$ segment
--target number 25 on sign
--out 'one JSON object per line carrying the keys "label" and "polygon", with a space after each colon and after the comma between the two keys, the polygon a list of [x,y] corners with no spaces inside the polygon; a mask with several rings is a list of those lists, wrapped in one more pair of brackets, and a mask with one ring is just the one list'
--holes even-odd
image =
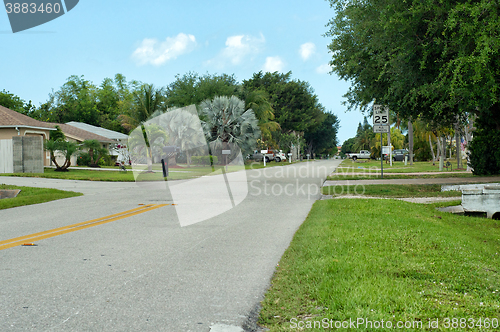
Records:
{"label": "number 25 on sign", "polygon": [[389,108],[385,106],[385,107],[381,105],[374,105],[373,108],[373,124],[381,125],[382,124],[388,124],[389,122]]}

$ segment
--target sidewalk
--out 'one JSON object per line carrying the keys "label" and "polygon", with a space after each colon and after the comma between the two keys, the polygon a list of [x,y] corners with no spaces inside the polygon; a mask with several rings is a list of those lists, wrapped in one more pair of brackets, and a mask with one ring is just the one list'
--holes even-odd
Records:
{"label": "sidewalk", "polygon": [[457,178],[443,178],[401,179],[384,179],[362,180],[328,180],[323,183],[323,186],[348,185],[355,185],[384,184],[456,184],[477,183],[481,183],[500,182],[500,176],[490,176],[488,177]]}
{"label": "sidewalk", "polygon": [[[102,171],[123,171],[122,169],[117,166],[115,167],[117,168],[98,168],[74,166],[70,166],[69,169],[82,170]],[[190,171],[185,171],[173,170],[169,167],[169,172],[172,172],[185,173]],[[44,168],[50,168],[54,169],[57,167],[53,166],[44,166]],[[161,170],[151,170],[156,173],[160,173],[163,171]],[[127,167],[127,171],[133,171],[133,169]]]}
{"label": "sidewalk", "polygon": [[[451,174],[472,174],[472,172],[468,171],[456,171],[452,172],[448,171],[424,172],[412,173],[408,173],[390,172],[392,171],[385,172],[384,170],[384,176],[387,175],[387,176],[396,175],[408,175],[413,176],[426,175],[430,175]],[[368,169],[368,172],[356,172],[344,173],[347,174],[364,174],[368,173],[370,175],[379,176],[382,174],[379,172],[370,172]],[[341,172],[333,173],[342,175],[345,174]],[[377,170],[380,171],[380,169]]]}

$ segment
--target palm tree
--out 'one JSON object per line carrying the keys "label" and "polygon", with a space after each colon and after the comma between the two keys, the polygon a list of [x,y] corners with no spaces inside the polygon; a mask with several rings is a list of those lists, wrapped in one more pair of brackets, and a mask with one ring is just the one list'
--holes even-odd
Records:
{"label": "palm tree", "polygon": [[[67,172],[69,167],[72,165],[70,160],[72,155],[76,152],[78,148],[77,144],[73,142],[70,142],[60,139],[57,140],[45,140],[44,149],[47,151],[49,151],[51,160],[55,165],[56,167],[55,171]],[[65,158],[63,165],[58,164],[55,156],[56,152],[63,154]]]}
{"label": "palm tree", "polygon": [[354,150],[356,151],[365,150],[369,150],[371,145],[372,140],[375,135],[371,129],[367,129],[360,132],[355,138]]}
{"label": "palm tree", "polygon": [[273,111],[267,92],[263,90],[254,90],[248,94],[245,100],[246,105],[245,108],[246,110],[251,109],[253,110],[258,120],[258,124],[262,134],[262,140],[269,142],[274,143],[274,141],[271,132],[281,130],[280,124],[275,121],[273,121],[275,117]]}
{"label": "palm tree", "polygon": [[133,130],[149,119],[156,111],[161,110],[165,107],[165,100],[164,91],[162,88],[158,89],[151,84],[142,84],[137,90],[133,92],[133,104],[127,114],[123,114],[118,117],[122,126],[129,131]]}
{"label": "palm tree", "polygon": [[200,105],[200,111],[204,120],[202,123],[203,129],[213,151],[216,150],[227,149],[230,144],[237,144],[244,154],[251,152],[255,146],[258,138],[260,138],[261,132],[258,125],[258,121],[253,110],[249,109],[245,110],[244,102],[234,96],[230,97],[221,96],[223,97],[216,97],[212,100],[205,100]]}
{"label": "palm tree", "polygon": [[153,152],[154,144],[158,138],[163,138],[166,142],[167,138],[166,133],[159,128],[152,127],[147,131],[145,126],[145,122],[152,117],[154,113],[164,108],[165,98],[163,89],[157,89],[151,84],[142,84],[133,94],[133,105],[127,114],[120,115],[119,118],[123,127],[132,132],[129,139],[129,151],[136,161],[142,158],[146,158],[148,168],[148,172],[152,172]]}
{"label": "palm tree", "polygon": [[90,159],[90,167],[99,167],[98,163],[103,156],[107,155],[108,151],[106,148],[101,147],[101,145],[98,140],[85,140],[82,145],[85,148],[87,148]]}
{"label": "palm tree", "polygon": [[153,155],[162,155],[162,147],[167,146],[168,136],[165,130],[150,120],[133,130],[128,139],[128,146],[133,163],[142,163],[146,161],[148,168],[147,172],[152,173]]}
{"label": "palm tree", "polygon": [[168,133],[169,139],[168,145],[178,147],[186,154],[188,167],[191,165],[191,155],[208,155],[207,141],[206,141],[200,121],[195,107],[194,105],[189,107],[169,109],[167,112],[155,112],[151,121],[156,123]]}

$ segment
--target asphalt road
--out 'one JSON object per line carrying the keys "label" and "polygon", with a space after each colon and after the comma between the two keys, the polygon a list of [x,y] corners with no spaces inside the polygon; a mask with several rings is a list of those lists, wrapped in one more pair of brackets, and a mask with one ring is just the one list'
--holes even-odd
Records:
{"label": "asphalt road", "polygon": [[[22,236],[97,219],[153,204],[153,210],[111,219],[104,223],[36,241],[37,246],[17,246],[0,250],[0,331],[210,331],[211,326],[251,326],[251,321],[268,286],[277,263],[316,199],[320,197],[319,189],[325,178],[341,161],[327,160],[249,171],[246,180],[239,180],[250,190],[245,199],[233,208],[207,220],[181,227],[170,192],[183,182],[160,183],[154,186],[131,183],[113,183],[0,177],[0,183],[56,188],[83,192],[84,196],[0,211],[0,242]],[[200,204],[200,213],[211,206]],[[217,199],[212,199],[214,210],[218,205]]]}

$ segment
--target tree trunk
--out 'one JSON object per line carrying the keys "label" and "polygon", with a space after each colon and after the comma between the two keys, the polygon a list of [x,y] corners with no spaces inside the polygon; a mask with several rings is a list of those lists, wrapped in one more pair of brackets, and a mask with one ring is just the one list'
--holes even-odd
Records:
{"label": "tree trunk", "polygon": [[390,125],[389,127],[389,132],[387,134],[387,138],[388,142],[387,144],[389,147],[389,152],[388,159],[389,157],[389,162],[392,166],[392,154],[391,150],[392,152],[391,145],[391,140]]}
{"label": "tree trunk", "polygon": [[440,158],[441,158],[442,153],[441,152],[441,147],[442,147],[441,143],[441,139],[436,133],[436,160]]}
{"label": "tree trunk", "polygon": [[450,134],[449,138],[450,136],[450,160],[451,158],[451,152],[453,151],[452,147],[453,149],[453,143],[452,145],[451,138],[452,137]]}
{"label": "tree trunk", "polygon": [[88,152],[88,153],[90,157],[90,165],[92,165],[97,164],[94,161],[94,152],[92,148],[90,148]]}
{"label": "tree trunk", "polygon": [[432,155],[433,162],[433,166],[435,165],[436,157],[434,152],[431,136],[429,133],[429,142]]}
{"label": "tree trunk", "polygon": [[190,167],[191,159],[191,158],[190,154],[188,150],[186,150],[186,155],[187,167]]}
{"label": "tree trunk", "polygon": [[409,151],[410,165],[413,165],[413,126],[411,121],[412,120],[408,121],[408,126],[409,144]]}
{"label": "tree trunk", "polygon": [[461,158],[460,139],[460,131],[458,121],[457,124],[455,126],[455,131],[456,149],[457,167],[457,168],[461,168]]}
{"label": "tree trunk", "polygon": [[300,143],[298,143],[297,146],[297,158],[300,162],[301,159],[300,152]]}
{"label": "tree trunk", "polygon": [[148,172],[151,173],[152,171],[152,151],[150,147],[147,147],[147,160]]}
{"label": "tree trunk", "polygon": [[441,148],[443,160],[444,162],[446,159],[446,137],[444,136],[442,137],[441,138],[442,150]]}
{"label": "tree trunk", "polygon": [[[468,147],[472,139],[472,133],[475,128],[474,127],[474,123],[477,116],[475,115],[473,115],[469,117],[469,122],[465,127],[465,145]],[[470,165],[469,164],[469,157],[466,153],[466,161],[467,171],[470,171],[471,169]]]}

